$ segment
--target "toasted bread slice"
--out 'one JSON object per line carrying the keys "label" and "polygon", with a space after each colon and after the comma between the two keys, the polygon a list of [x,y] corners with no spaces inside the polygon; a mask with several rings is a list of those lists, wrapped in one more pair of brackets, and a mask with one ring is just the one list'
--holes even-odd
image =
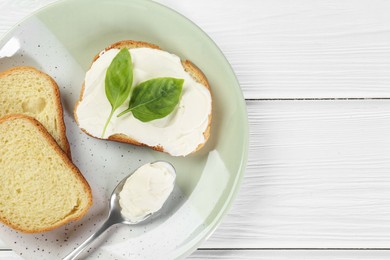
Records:
{"label": "toasted bread slice", "polygon": [[42,124],[53,137],[64,152],[70,157],[70,149],[68,141],[66,137],[66,131],[63,116],[63,111],[61,103],[59,90],[55,81],[48,75],[32,67],[15,67],[0,73],[0,117],[11,114],[23,114],[34,117]]}
{"label": "toasted bread slice", "polygon": [[89,185],[77,168],[57,144],[53,138],[39,122],[33,118],[25,115],[10,115],[0,118],[0,221],[13,228],[28,233],[42,232],[56,228],[70,221],[80,219],[87,211],[92,203],[92,195]]}
{"label": "toasted bread slice", "polygon": [[[200,69],[189,60],[181,61],[185,71],[197,82],[203,85],[211,93],[211,89],[208,81],[206,77]],[[119,49],[126,48],[130,49],[137,48],[148,48],[162,50],[159,46],[146,42],[129,40],[124,40],[111,45],[105,49],[101,53],[106,52],[111,49]],[[120,142],[127,143],[140,146],[146,146],[160,152],[167,152],[164,147],[159,145],[155,146],[150,146],[142,142],[142,140],[136,140],[125,134],[119,133],[110,136],[106,139]],[[210,135],[210,132],[212,116],[211,110],[208,116],[208,123],[206,128],[203,133],[204,138],[204,142],[199,144],[192,152],[193,153],[197,151],[203,147],[207,141]],[[80,126],[77,114],[77,109],[80,103],[83,99],[85,90],[85,81],[82,86],[81,93],[74,110],[74,114],[76,122]],[[91,136],[96,138],[103,139],[93,135],[88,132],[88,130],[81,127],[82,131]],[[93,58],[93,62],[99,59],[100,53]]]}

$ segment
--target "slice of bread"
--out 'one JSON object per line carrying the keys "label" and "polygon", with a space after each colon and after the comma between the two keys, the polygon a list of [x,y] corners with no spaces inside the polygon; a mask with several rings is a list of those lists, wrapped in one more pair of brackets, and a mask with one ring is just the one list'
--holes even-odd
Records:
{"label": "slice of bread", "polygon": [[70,158],[70,149],[68,141],[66,137],[66,131],[63,117],[63,113],[58,86],[54,80],[48,75],[32,67],[15,67],[0,73],[0,117],[11,114],[23,114],[31,116],[38,120],[54,138],[61,148]]}
{"label": "slice of bread", "polygon": [[87,211],[92,203],[92,195],[89,185],[77,168],[70,160],[43,126],[34,118],[24,115],[10,115],[0,118],[0,221],[13,228],[28,233],[33,233],[51,230],[70,221],[80,219]]}
{"label": "slice of bread", "polygon": [[[202,71],[194,64],[188,60],[181,61],[185,71],[197,82],[201,84],[206,87],[211,95],[211,89],[208,81],[206,77]],[[103,52],[116,48],[116,49],[129,48],[127,49],[138,48],[149,48],[161,50],[161,48],[154,44],[146,42],[129,40],[125,40],[113,44],[106,48],[105,48]],[[146,146],[160,152],[166,152],[162,146],[149,146],[145,144],[140,140],[136,140],[124,134],[113,134],[106,139],[141,146]],[[199,150],[204,146],[208,139],[210,134],[212,115],[211,111],[208,117],[208,123],[207,127],[203,133],[204,138],[204,142],[198,145],[192,152],[193,153]],[[80,103],[83,99],[85,87],[85,81],[82,86],[81,93],[74,110],[74,114],[76,122],[80,126],[77,115],[77,108]],[[93,137],[98,138],[89,133],[86,129],[81,128],[85,133]],[[98,54],[94,57],[93,62],[95,62],[101,56]]]}

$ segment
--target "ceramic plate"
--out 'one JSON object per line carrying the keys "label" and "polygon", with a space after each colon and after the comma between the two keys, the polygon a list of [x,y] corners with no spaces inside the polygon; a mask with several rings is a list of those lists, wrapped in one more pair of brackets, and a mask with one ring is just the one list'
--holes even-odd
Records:
{"label": "ceramic plate", "polygon": [[[0,225],[0,238],[25,259],[60,259],[94,232],[107,215],[108,207],[107,202],[112,190],[120,180],[142,164],[160,159],[170,161],[177,169],[177,184],[172,195],[161,212],[145,223],[135,226],[118,225],[113,227],[96,242],[84,257],[94,259],[169,259],[184,258],[199,246],[214,230],[229,207],[238,189],[246,164],[248,144],[248,125],[244,99],[234,73],[222,53],[210,38],[194,24],[176,12],[153,2],[142,0],[99,0],[69,0],[58,2],[38,11],[14,27],[0,42],[0,70],[20,65],[34,66],[52,76],[57,82],[61,92],[68,138],[71,145],[73,162],[77,165],[92,187],[94,203],[87,215],[81,220],[49,232],[37,234],[24,234]],[[206,74],[212,88],[213,98],[213,118],[210,138],[206,146],[195,154],[185,157],[174,157],[148,149],[125,144],[94,139],[81,132],[75,123],[73,116],[73,108],[79,95],[84,76],[94,56],[110,44],[125,39],[141,40],[157,44],[163,49],[192,61]]]}

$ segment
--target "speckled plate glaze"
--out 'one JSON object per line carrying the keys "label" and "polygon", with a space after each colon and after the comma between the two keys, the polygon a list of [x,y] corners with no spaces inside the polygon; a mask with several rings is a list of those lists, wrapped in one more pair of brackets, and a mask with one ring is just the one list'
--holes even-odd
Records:
{"label": "speckled plate glaze", "polygon": [[[221,52],[209,37],[194,24],[174,11],[153,2],[142,0],[98,0],[68,0],[58,2],[40,10],[17,25],[0,41],[0,71],[18,65],[35,66],[53,77],[59,85],[64,109],[68,136],[71,146],[73,160],[89,182],[93,191],[94,205],[82,220],[70,223],[53,231],[37,234],[24,234],[0,225],[0,237],[21,256],[27,259],[60,259],[90,235],[104,219],[108,210],[107,201],[113,188],[124,177],[142,164],[159,159],[170,161],[177,169],[177,184],[172,195],[162,211],[143,224],[132,226],[119,225],[112,228],[93,245],[83,257],[93,259],[173,259],[184,258],[197,248],[200,243],[212,233],[229,207],[238,189],[246,164],[248,145],[248,127],[245,103],[238,83],[230,66]],[[125,39],[141,40],[157,44],[164,49],[192,61],[203,70],[210,82],[213,94],[213,116],[211,136],[206,146],[198,152],[185,158],[176,158],[141,147],[90,138],[79,130],[73,118],[73,108],[79,95],[84,76],[94,56],[110,44]]]}

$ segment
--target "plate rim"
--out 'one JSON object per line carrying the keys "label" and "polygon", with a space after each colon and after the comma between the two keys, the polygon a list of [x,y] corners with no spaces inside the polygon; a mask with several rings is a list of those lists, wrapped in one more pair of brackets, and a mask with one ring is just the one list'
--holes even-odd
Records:
{"label": "plate rim", "polygon": [[[233,76],[235,88],[234,89],[238,98],[239,102],[237,102],[238,107],[242,114],[240,118],[243,122],[241,126],[244,130],[242,134],[242,151],[239,158],[240,161],[236,176],[232,184],[232,188],[224,201],[223,205],[211,224],[209,226],[209,230],[200,236],[200,239],[192,246],[188,248],[175,259],[182,259],[188,256],[194,252],[199,248],[199,245],[209,238],[215,231],[221,223],[223,219],[231,208],[240,189],[245,172],[248,160],[249,148],[249,122],[246,101],[236,74],[235,73],[232,66],[222,51],[212,38],[199,26],[189,18],[170,7],[158,2],[151,0],[126,0],[130,2],[136,2],[142,4],[149,4],[158,8],[165,9],[170,12],[171,12],[185,20],[197,29],[201,34],[207,38],[223,60],[229,69],[229,73]],[[0,37],[0,42],[1,42],[9,38],[12,34],[19,26],[27,21],[41,12],[48,11],[47,9],[54,8],[58,5],[68,2],[81,2],[76,0],[58,0],[47,4],[30,13],[26,16],[18,21]],[[103,2],[112,3],[111,1],[105,0],[97,0]]]}

